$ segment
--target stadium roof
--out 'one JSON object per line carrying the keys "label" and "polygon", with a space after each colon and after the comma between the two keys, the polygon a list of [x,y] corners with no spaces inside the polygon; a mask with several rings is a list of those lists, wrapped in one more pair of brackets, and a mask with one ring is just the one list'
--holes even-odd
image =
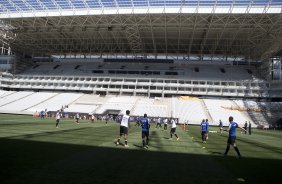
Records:
{"label": "stadium roof", "polygon": [[136,55],[140,56],[153,55],[170,55],[186,57],[190,55],[232,56],[242,56],[252,59],[266,58],[281,52],[282,36],[282,0],[162,0],[101,0],[95,1],[83,0],[0,0],[0,41],[9,44],[14,52],[24,53],[34,56],[74,54],[83,55],[91,54],[98,55]]}
{"label": "stadium roof", "polygon": [[0,18],[23,17],[46,16],[79,15],[116,14],[149,13],[202,13],[281,13],[282,0],[0,0]]}
{"label": "stadium roof", "polygon": [[281,0],[0,0],[2,5],[0,10],[3,12],[5,11],[12,12],[17,12],[45,10],[64,9],[82,9],[97,8],[101,9],[102,8],[113,7],[117,8],[122,7],[133,7],[168,6],[166,7],[175,6],[270,6],[281,5]]}

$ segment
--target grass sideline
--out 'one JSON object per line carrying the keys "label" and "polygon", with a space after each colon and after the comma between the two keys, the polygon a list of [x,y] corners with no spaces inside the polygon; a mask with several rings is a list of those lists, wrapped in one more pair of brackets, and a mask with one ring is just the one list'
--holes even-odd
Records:
{"label": "grass sideline", "polygon": [[[243,158],[236,160],[234,148],[230,149],[228,157],[221,156],[226,147],[227,133],[209,133],[207,144],[201,143],[199,126],[189,126],[187,132],[180,127],[176,130],[180,138],[179,142],[174,138],[169,141],[169,130],[157,129],[152,125],[150,132],[150,145],[148,150],[143,150],[141,146],[141,130],[132,123],[129,132],[129,148],[125,148],[121,145],[117,146],[114,144],[119,131],[119,124],[110,121],[107,126],[102,121],[91,122],[82,119],[79,125],[70,119],[62,119],[57,130],[55,126],[55,119],[40,119],[29,116],[19,115],[0,114],[0,163],[1,167],[0,180],[2,184],[37,183],[77,183],[121,183],[125,184],[134,183],[168,183],[173,184],[186,183],[273,183],[280,180],[279,172],[282,167],[282,148],[281,141],[282,135],[281,131],[259,130],[254,130],[252,135],[241,134],[238,128],[237,143]],[[211,127],[211,130],[218,130],[218,127]]]}

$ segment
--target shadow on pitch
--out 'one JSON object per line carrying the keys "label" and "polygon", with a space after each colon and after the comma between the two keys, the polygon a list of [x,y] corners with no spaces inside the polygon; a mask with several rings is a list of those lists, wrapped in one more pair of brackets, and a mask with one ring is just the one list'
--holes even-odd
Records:
{"label": "shadow on pitch", "polygon": [[209,153],[216,155],[223,155],[223,153],[222,152],[212,151]]}
{"label": "shadow on pitch", "polygon": [[133,146],[138,148],[143,149],[143,145],[141,145],[133,144]]}
{"label": "shadow on pitch", "polygon": [[[252,158],[245,158],[238,160],[234,157],[229,156],[225,157],[217,155],[216,151],[213,155],[202,155],[182,153],[176,153],[160,151],[142,151],[138,149],[121,149],[73,144],[67,144],[3,138],[0,141],[0,151],[1,155],[0,160],[0,167],[1,183],[20,184],[26,183],[33,184],[39,183],[44,184],[85,183],[102,183],[135,184],[142,183],[151,184],[160,183],[164,184],[201,183],[227,183],[234,184],[238,183],[237,178],[243,178],[248,183],[273,183],[280,180],[280,175],[273,175],[273,171],[278,171],[282,166],[281,160],[262,159]],[[137,143],[134,147],[141,148]],[[204,172],[204,177],[200,174]]]}

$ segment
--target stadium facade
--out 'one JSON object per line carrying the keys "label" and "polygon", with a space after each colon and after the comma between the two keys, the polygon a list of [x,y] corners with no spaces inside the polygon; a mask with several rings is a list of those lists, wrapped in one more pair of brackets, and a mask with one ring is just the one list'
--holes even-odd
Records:
{"label": "stadium facade", "polygon": [[108,95],[121,95],[159,97],[167,97],[184,95],[251,98],[269,100],[278,100],[282,98],[281,67],[282,59],[282,0],[125,0],[101,0],[97,1],[79,0],[0,0],[1,71],[8,71],[1,73],[1,89],[8,90],[63,91],[81,92]]}
{"label": "stadium facade", "polygon": [[[7,69],[13,67],[13,72],[18,73],[33,64],[32,61],[54,61],[56,57],[62,60],[70,58],[82,58],[88,61],[93,60],[103,61],[104,58],[123,59],[149,59],[158,60],[156,59],[179,61],[188,63],[192,61],[209,62],[225,62],[233,64],[248,64],[262,62],[261,66],[257,67],[263,77],[267,79],[281,79],[281,29],[282,21],[281,14],[282,0],[276,0],[203,0],[187,1],[183,0],[163,1],[135,0],[137,1],[121,0],[89,1],[84,0],[74,1],[65,0],[55,1],[42,1],[38,0],[16,1],[1,1],[0,7],[2,54],[9,54],[13,53],[13,57],[1,56],[2,68]],[[241,86],[262,86],[268,88],[273,82],[259,83],[251,81],[246,85],[237,84]],[[255,96],[265,96],[269,91],[260,89]],[[225,92],[237,93],[237,89],[233,90]],[[210,81],[198,82],[208,85]],[[237,85],[234,80],[231,86]],[[275,82],[274,86],[281,86]],[[245,93],[240,91],[241,95]]]}
{"label": "stadium facade", "polygon": [[[5,113],[29,113],[47,108],[55,111],[63,105],[71,104],[69,111],[102,114],[111,110],[118,110],[122,112],[129,108],[136,116],[142,115],[145,109],[151,111],[151,116],[174,117],[184,122],[188,119],[197,124],[199,115],[210,119],[215,122],[224,115],[229,115],[230,106],[236,118],[245,121],[247,116],[256,126],[269,122],[274,123],[281,117],[281,103],[268,101],[281,101],[282,95],[281,69],[282,57],[282,0],[119,0],[0,0],[0,65],[1,69],[0,88],[0,112]],[[194,102],[188,96],[195,96],[203,98]],[[253,101],[245,101],[251,97]]]}

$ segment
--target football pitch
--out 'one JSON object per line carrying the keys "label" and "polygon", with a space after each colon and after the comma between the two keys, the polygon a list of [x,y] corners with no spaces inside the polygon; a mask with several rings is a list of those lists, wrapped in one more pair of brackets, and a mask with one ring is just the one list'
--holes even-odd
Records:
{"label": "football pitch", "polygon": [[[170,141],[170,130],[156,129],[153,123],[151,127],[149,149],[143,149],[141,139],[141,129],[131,122],[128,143],[130,148],[125,148],[123,144],[116,146],[115,142],[119,132],[119,123],[109,122],[107,126],[103,121],[96,121],[92,123],[88,120],[82,120],[77,125],[73,119],[61,119],[59,128],[55,128],[55,119],[49,118],[45,119],[35,118],[31,116],[0,114],[0,180],[1,184],[11,183],[16,184],[39,184],[49,183],[56,184],[76,183],[74,184],[97,183],[114,184],[161,183],[175,184],[182,183],[207,183],[211,184],[218,183],[270,183],[279,182],[282,165],[282,132],[270,130],[253,130],[252,135],[243,134],[237,128],[237,145],[243,157],[237,160],[235,151],[231,146],[228,156],[223,156],[226,147],[227,133],[209,133],[207,144],[202,144],[199,126],[189,126],[186,132],[179,125],[176,132],[181,139],[177,141],[175,137]],[[211,127],[210,130],[218,131],[218,127]],[[120,143],[124,143],[123,138]]]}

